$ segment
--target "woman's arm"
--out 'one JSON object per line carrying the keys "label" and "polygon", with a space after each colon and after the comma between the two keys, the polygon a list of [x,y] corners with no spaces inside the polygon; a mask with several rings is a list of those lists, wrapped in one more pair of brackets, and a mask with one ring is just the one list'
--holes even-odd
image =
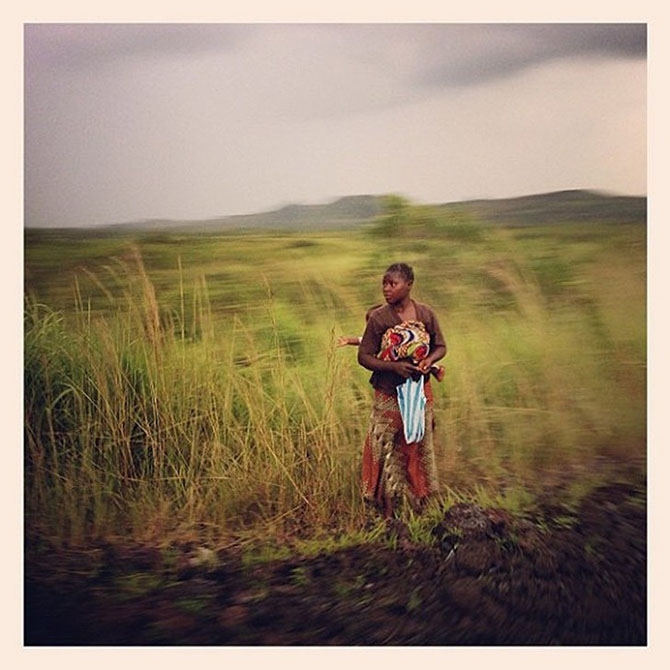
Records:
{"label": "woman's arm", "polygon": [[432,365],[446,356],[447,350],[446,340],[441,329],[436,315],[432,308],[425,306],[427,310],[427,317],[425,323],[431,339],[431,349],[428,356],[419,363],[419,367],[424,374],[428,374]]}
{"label": "woman's arm", "polygon": [[414,365],[408,361],[388,361],[379,359],[374,355],[370,354],[363,350],[359,349],[358,354],[358,361],[361,366],[374,372],[393,372],[405,378],[407,378],[417,373],[420,370]]}
{"label": "woman's arm", "polygon": [[446,345],[439,344],[434,348],[426,358],[419,362],[418,367],[421,371],[425,374],[429,373],[432,365],[443,358],[446,354]]}

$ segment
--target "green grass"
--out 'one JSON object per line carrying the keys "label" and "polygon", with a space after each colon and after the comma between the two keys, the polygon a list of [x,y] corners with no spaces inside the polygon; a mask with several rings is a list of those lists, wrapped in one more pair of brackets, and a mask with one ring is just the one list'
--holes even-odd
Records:
{"label": "green grass", "polygon": [[[116,537],[160,541],[179,536],[214,541],[231,534],[252,534],[277,540],[359,536],[367,515],[358,493],[359,459],[372,399],[367,372],[356,364],[354,348],[336,348],[336,335],[361,333],[367,307],[380,301],[380,278],[386,266],[397,259],[413,263],[417,278],[413,295],[435,307],[449,342],[445,382],[434,385],[442,494],[435,509],[467,496],[518,511],[531,505],[535,494],[556,484],[587,488],[608,477],[616,462],[644,467],[646,451],[646,237],[642,225],[570,225],[539,229],[497,230],[469,223],[432,220],[415,232],[382,239],[366,230],[305,234],[171,235],[61,238],[32,231],[25,241],[25,505],[27,533],[57,543]],[[412,534],[427,537],[429,521],[412,520]]]}

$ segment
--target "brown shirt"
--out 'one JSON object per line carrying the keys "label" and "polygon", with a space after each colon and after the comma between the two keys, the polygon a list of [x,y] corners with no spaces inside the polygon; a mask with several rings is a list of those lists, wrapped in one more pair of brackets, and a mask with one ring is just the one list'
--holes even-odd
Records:
{"label": "brown shirt", "polygon": [[[375,356],[379,353],[383,335],[387,330],[403,322],[390,305],[385,304],[370,313],[359,347],[359,351]],[[430,350],[433,351],[435,347],[441,345],[446,347],[446,342],[439,325],[436,315],[429,306],[413,300],[416,312],[416,320],[422,322],[430,338]],[[396,394],[396,387],[405,381],[403,377],[393,372],[375,372],[371,374],[370,382],[374,388],[390,394]]]}

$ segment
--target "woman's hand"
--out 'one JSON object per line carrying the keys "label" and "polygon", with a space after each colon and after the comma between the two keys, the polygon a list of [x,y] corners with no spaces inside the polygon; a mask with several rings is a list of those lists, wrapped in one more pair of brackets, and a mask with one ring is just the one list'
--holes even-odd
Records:
{"label": "woman's hand", "polygon": [[408,361],[398,361],[394,363],[394,371],[401,376],[406,379],[415,376],[421,370],[416,366]]}
{"label": "woman's hand", "polygon": [[426,375],[430,373],[431,366],[432,364],[430,360],[428,359],[423,359],[417,364],[417,368],[422,374]]}

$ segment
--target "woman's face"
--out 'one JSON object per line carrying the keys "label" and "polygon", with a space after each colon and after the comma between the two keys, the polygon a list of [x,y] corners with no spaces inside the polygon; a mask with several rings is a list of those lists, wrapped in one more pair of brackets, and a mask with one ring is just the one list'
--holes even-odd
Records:
{"label": "woman's face", "polygon": [[398,272],[391,272],[384,275],[382,282],[382,288],[384,297],[387,303],[393,305],[401,303],[410,293],[412,285],[411,281],[406,281],[404,277]]}

